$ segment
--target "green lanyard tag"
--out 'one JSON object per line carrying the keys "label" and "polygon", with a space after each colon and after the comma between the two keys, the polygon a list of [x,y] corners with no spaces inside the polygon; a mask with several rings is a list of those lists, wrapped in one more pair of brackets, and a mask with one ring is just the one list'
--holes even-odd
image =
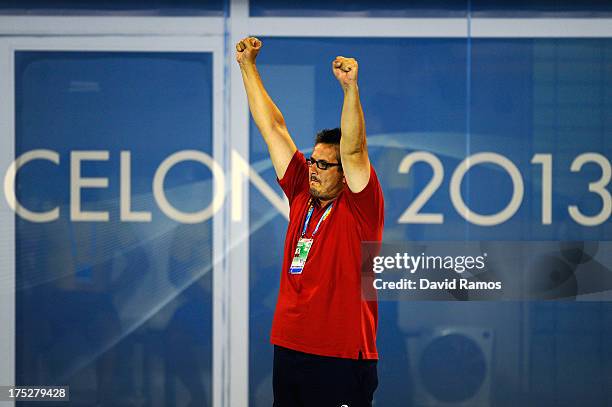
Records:
{"label": "green lanyard tag", "polygon": [[303,270],[305,264],[310,250],[313,243],[313,238],[300,238],[297,244],[293,259],[289,270],[290,274],[301,274]]}
{"label": "green lanyard tag", "polygon": [[[289,272],[291,274],[301,274],[307,259],[310,250],[313,243],[313,238],[306,238],[304,237],[306,233],[308,224],[312,215],[314,208],[309,200],[309,207],[303,227],[302,234],[299,240],[298,240],[296,248]],[[332,202],[328,207],[318,222],[312,235],[314,237],[323,221],[328,217],[334,204]]]}

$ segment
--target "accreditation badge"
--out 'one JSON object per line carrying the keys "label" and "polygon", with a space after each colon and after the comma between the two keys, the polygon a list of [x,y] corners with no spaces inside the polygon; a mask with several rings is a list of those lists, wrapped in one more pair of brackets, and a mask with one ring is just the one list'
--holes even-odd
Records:
{"label": "accreditation badge", "polygon": [[292,262],[289,270],[290,274],[301,274],[303,270],[306,261],[313,242],[313,238],[300,238],[298,241]]}

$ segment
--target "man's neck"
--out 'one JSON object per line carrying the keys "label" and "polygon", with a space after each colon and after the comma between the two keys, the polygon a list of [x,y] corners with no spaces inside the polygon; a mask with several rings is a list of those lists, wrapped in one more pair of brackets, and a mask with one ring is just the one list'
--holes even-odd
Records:
{"label": "man's neck", "polygon": [[319,198],[316,198],[315,200],[322,208],[327,206],[330,202],[334,201],[337,197],[335,197],[328,199],[324,200]]}

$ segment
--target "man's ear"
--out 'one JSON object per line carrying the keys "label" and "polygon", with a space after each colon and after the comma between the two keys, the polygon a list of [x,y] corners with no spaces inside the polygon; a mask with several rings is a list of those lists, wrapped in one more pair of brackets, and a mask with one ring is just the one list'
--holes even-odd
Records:
{"label": "man's ear", "polygon": [[342,181],[345,185],[346,184],[346,180],[344,175],[343,174]]}

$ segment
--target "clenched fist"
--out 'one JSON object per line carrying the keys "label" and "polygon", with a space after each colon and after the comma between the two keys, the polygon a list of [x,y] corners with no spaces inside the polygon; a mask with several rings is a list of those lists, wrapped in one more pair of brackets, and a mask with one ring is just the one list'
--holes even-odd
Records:
{"label": "clenched fist", "polygon": [[358,66],[357,61],[353,58],[346,58],[342,56],[337,56],[332,64],[332,69],[335,76],[338,80],[343,88],[344,89],[356,84],[357,82]]}
{"label": "clenched fist", "polygon": [[258,53],[262,46],[262,42],[258,39],[254,37],[248,37],[243,39],[236,44],[236,58],[237,62],[241,65],[254,63]]}

